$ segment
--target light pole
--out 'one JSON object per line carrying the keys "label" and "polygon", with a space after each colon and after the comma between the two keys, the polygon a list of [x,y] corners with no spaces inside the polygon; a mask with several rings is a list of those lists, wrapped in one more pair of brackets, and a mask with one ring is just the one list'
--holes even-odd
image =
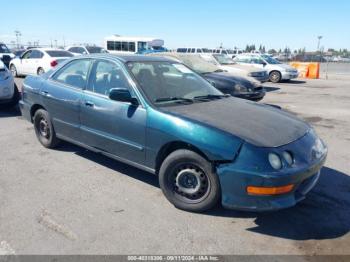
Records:
{"label": "light pole", "polygon": [[321,50],[320,49],[320,42],[323,37],[324,36],[317,36],[318,40],[317,51]]}
{"label": "light pole", "polygon": [[323,37],[324,36],[319,36],[317,37],[318,39],[317,52],[318,52],[320,57],[320,61],[318,62],[321,62],[321,55],[320,44],[321,40]]}
{"label": "light pole", "polygon": [[16,38],[17,47],[19,50],[20,40],[21,32],[18,30],[13,31],[15,32]]}

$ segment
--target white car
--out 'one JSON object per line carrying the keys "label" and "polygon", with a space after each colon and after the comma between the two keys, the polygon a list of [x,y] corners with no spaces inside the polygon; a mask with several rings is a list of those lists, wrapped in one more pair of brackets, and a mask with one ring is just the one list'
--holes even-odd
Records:
{"label": "white car", "polygon": [[259,69],[251,65],[242,65],[238,64],[231,59],[231,58],[226,55],[222,54],[201,54],[202,57],[207,61],[216,65],[221,69],[230,73],[234,75],[246,77],[252,77],[261,82],[265,82],[269,80],[269,76],[266,70],[264,69]]}
{"label": "white car", "polygon": [[272,82],[277,83],[283,80],[290,80],[298,77],[299,74],[297,70],[289,65],[282,63],[268,55],[254,54],[243,54],[235,57],[233,60],[239,64],[246,65],[252,65],[258,68],[264,69],[268,71],[269,76],[269,80]]}
{"label": "white car", "polygon": [[0,108],[4,107],[9,107],[14,105],[17,104],[17,103],[19,99],[19,95],[18,90],[14,82],[14,79],[11,73],[0,59]]}
{"label": "white car", "polygon": [[70,52],[74,55],[76,56],[78,55],[82,55],[98,53],[108,53],[108,51],[101,47],[95,46],[69,46],[65,49]]}
{"label": "white car", "polygon": [[60,62],[73,57],[73,54],[67,51],[59,49],[45,48],[34,48],[26,51],[19,57],[14,58],[16,59],[11,60],[9,67],[14,77],[21,75],[39,75],[44,73],[50,70],[56,66]]}

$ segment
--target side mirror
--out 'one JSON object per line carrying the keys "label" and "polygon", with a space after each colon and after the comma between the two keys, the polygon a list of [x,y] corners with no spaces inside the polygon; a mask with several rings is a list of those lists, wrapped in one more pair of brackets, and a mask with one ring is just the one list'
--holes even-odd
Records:
{"label": "side mirror", "polygon": [[109,90],[109,98],[112,100],[123,102],[128,102],[132,104],[133,105],[137,105],[139,104],[137,99],[134,97],[132,97],[130,91],[126,88],[113,88]]}
{"label": "side mirror", "polygon": [[262,62],[262,65],[265,66],[268,64],[266,62]]}

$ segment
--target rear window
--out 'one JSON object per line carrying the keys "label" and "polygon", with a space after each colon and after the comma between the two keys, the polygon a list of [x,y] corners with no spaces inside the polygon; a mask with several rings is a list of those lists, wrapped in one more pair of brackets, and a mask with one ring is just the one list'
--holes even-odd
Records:
{"label": "rear window", "polygon": [[[93,54],[91,53],[106,53],[108,52],[104,49],[100,47],[90,46],[86,47],[86,48],[89,52],[89,53]],[[133,48],[133,51],[135,51],[135,48]],[[130,44],[129,42],[129,46],[130,48]]]}
{"label": "rear window", "polygon": [[49,50],[51,51],[46,51],[47,54],[52,57],[74,57],[72,56],[74,55],[69,52],[62,50],[63,51],[59,50]]}

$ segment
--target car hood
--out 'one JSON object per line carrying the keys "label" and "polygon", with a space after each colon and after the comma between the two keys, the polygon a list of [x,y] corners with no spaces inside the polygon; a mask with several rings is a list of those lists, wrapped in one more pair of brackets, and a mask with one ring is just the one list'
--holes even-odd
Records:
{"label": "car hood", "polygon": [[211,73],[207,73],[203,74],[205,78],[213,80],[219,80],[224,81],[231,82],[235,84],[240,84],[244,86],[253,88],[261,85],[260,82],[251,77],[245,76],[240,76],[231,74],[233,73],[227,72],[215,72]]}
{"label": "car hood", "polygon": [[196,121],[201,123],[224,131],[242,139],[256,146],[263,147],[278,147],[294,141],[306,134],[310,128],[307,123],[297,118],[291,114],[271,106],[257,103],[237,98],[230,97],[208,102],[203,102],[186,105],[179,105],[163,108],[166,112],[177,116]]}

